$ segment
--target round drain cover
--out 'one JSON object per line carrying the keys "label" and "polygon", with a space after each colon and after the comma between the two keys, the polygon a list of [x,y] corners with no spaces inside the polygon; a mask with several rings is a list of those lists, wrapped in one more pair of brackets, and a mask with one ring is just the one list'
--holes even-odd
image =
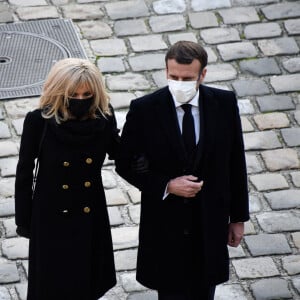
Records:
{"label": "round drain cover", "polygon": [[67,48],[57,41],[43,35],[26,32],[8,31],[2,31],[0,34],[0,91],[7,91],[37,86],[42,84],[54,62],[61,59],[72,56],[71,55]]}

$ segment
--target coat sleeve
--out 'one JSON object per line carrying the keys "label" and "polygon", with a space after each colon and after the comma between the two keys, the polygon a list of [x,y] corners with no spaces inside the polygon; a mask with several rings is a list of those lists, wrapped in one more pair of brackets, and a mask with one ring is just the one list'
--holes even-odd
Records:
{"label": "coat sleeve", "polygon": [[[145,125],[143,125],[143,117],[144,109],[142,111],[135,100],[131,102],[129,111],[127,115],[126,120],[121,137],[120,147],[116,161],[116,169],[117,173],[130,183],[146,194],[151,194],[153,199],[162,199],[165,192],[165,189],[170,179],[169,177],[164,174],[160,174],[151,170],[151,161],[147,170],[148,171],[139,172],[133,167],[135,159],[141,155],[145,155],[148,149],[144,149],[143,141],[145,132],[143,130]],[[145,156],[146,160],[147,156]]]}
{"label": "coat sleeve", "polygon": [[234,114],[233,123],[234,139],[231,156],[230,183],[231,190],[230,213],[230,222],[233,223],[240,222],[244,222],[249,220],[249,202],[248,197],[247,174],[243,137],[242,133],[241,120],[239,115],[239,111],[236,99],[234,95],[233,108]]}
{"label": "coat sleeve", "polygon": [[109,136],[109,144],[107,152],[108,152],[108,158],[111,160],[116,159],[116,158],[120,144],[120,138],[119,134],[120,130],[117,127],[117,123],[113,107],[110,105],[111,116],[109,116],[109,131],[110,129]]}
{"label": "coat sleeve", "polygon": [[16,171],[15,190],[15,220],[17,227],[17,233],[21,236],[29,238],[30,236],[31,213],[32,207],[32,197],[33,193],[32,189],[33,177],[33,171],[38,153],[38,149],[42,130],[43,130],[43,120],[40,114],[36,111],[34,112],[29,112],[26,116],[24,121],[19,154],[19,158]]}

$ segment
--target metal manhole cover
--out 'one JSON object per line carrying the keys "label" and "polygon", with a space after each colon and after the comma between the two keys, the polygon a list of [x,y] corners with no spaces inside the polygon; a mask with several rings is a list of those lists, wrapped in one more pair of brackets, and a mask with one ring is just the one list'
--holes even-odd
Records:
{"label": "metal manhole cover", "polygon": [[0,25],[0,99],[5,99],[40,95],[42,85],[50,69],[55,61],[68,57],[76,57],[87,58],[81,45],[71,20],[66,20],[61,19],[55,20],[36,21],[23,23]]}

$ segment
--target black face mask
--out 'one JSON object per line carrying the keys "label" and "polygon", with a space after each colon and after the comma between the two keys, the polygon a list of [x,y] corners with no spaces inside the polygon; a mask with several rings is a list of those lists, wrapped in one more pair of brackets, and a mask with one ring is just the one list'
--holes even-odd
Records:
{"label": "black face mask", "polygon": [[88,114],[90,108],[93,103],[94,99],[95,98],[92,97],[85,99],[69,98],[69,104],[68,108],[72,115],[78,119],[80,119],[84,116]]}

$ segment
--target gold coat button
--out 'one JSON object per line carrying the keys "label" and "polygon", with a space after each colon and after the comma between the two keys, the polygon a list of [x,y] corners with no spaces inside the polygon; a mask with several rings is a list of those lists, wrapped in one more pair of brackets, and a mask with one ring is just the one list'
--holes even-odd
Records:
{"label": "gold coat button", "polygon": [[84,181],[84,186],[88,188],[91,186],[91,182],[87,181],[85,183]]}
{"label": "gold coat button", "polygon": [[66,167],[67,167],[71,164],[69,162],[65,161],[64,163],[63,161],[63,166]]}
{"label": "gold coat button", "polygon": [[62,188],[66,190],[70,187],[69,186],[65,184],[61,186],[63,187]]}
{"label": "gold coat button", "polygon": [[90,207],[84,207],[83,209],[84,213],[90,213],[90,209],[91,211]]}
{"label": "gold coat button", "polygon": [[86,158],[86,162],[87,164],[91,164],[93,162],[92,158]]}

